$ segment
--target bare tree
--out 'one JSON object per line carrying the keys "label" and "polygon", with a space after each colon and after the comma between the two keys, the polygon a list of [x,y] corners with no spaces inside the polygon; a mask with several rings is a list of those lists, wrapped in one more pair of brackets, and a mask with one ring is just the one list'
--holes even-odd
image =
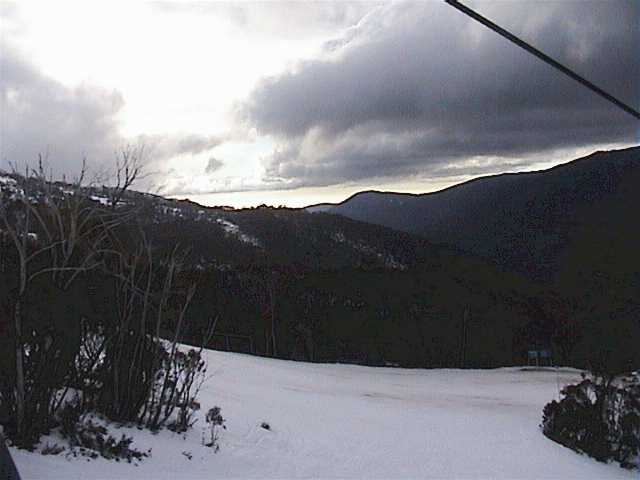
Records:
{"label": "bare tree", "polygon": [[[25,389],[25,341],[23,327],[23,305],[28,291],[37,279],[46,276],[52,284],[65,291],[81,273],[97,268],[102,262],[103,255],[108,249],[107,243],[110,231],[125,220],[125,216],[89,201],[83,191],[83,184],[86,174],[86,162],[72,185],[57,185],[45,176],[44,159],[40,155],[37,169],[27,168],[21,182],[21,187],[11,199],[3,198],[0,202],[0,224],[4,233],[9,239],[17,258],[17,286],[13,301],[13,328],[15,336],[15,411],[17,438],[28,442],[29,430],[25,425],[25,407],[29,404]],[[124,172],[128,180],[119,187],[120,196],[131,183],[131,173]]]}
{"label": "bare tree", "polygon": [[138,144],[136,145],[130,144],[123,147],[115,153],[116,163],[116,168],[114,176],[115,185],[109,189],[110,194],[109,198],[111,206],[114,208],[121,202],[126,191],[130,189],[134,183],[144,177],[144,169],[143,169],[146,153],[144,144]]}
{"label": "bare tree", "polygon": [[[128,147],[121,151],[117,161],[114,188],[106,188],[110,201],[95,202],[89,194],[92,188],[83,184],[86,177],[85,163],[74,184],[57,183],[46,177],[42,157],[36,169],[25,171],[13,196],[2,196],[0,204],[0,240],[11,247],[11,261],[17,266],[9,277],[16,287],[10,299],[15,360],[15,374],[7,387],[0,383],[0,401],[9,396],[11,417],[15,418],[10,435],[16,445],[32,446],[47,428],[70,388],[83,391],[78,406],[82,412],[95,408],[114,419],[134,422],[155,429],[165,425],[178,409],[175,429],[188,429],[195,406],[194,398],[204,378],[205,362],[197,349],[185,354],[178,344],[187,320],[187,310],[196,290],[196,279],[183,270],[185,254],[177,246],[165,256],[153,250],[138,219],[139,208],[136,204],[126,205],[122,198],[142,173],[143,147]],[[47,340],[51,325],[62,326],[48,302],[41,302],[42,311],[51,316],[44,326],[35,322],[30,303],[41,287],[53,288],[54,299],[69,288],[85,288],[86,272],[98,272],[99,281],[113,297],[105,316],[92,320],[74,314],[66,315],[77,328],[77,347],[71,348],[65,361],[57,354],[63,347]],[[55,371],[54,381],[45,377],[47,371]]]}

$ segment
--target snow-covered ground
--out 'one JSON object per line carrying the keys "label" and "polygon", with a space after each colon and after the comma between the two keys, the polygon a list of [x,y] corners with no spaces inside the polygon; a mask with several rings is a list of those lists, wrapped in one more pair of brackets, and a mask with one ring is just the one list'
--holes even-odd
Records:
{"label": "snow-covered ground", "polygon": [[[156,435],[134,429],[122,429],[123,433],[134,436],[134,447],[152,450],[152,456],[136,466],[103,460],[67,459],[65,455],[47,456],[11,450],[24,479],[91,479],[122,478],[132,479],[229,478],[368,478],[617,479],[638,478],[638,473],[626,471],[614,464],[606,465],[557,445],[544,437],[538,428],[544,404],[558,395],[558,387],[580,378],[577,371],[565,369],[558,371],[523,371],[517,368],[489,370],[414,370],[337,365],[295,363],[236,354],[211,351],[207,353],[210,377],[201,393],[202,415],[210,406],[219,405],[227,422],[218,454],[201,445],[203,418],[185,438],[165,430]],[[260,428],[261,422],[269,422],[271,431]]]}

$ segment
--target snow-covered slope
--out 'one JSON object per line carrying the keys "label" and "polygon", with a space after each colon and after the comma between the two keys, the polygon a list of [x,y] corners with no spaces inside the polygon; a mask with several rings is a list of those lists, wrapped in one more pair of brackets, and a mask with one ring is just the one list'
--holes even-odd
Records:
{"label": "snow-covered slope", "polygon": [[[490,370],[411,370],[338,365],[296,363],[235,354],[210,351],[208,355],[210,376],[200,396],[203,411],[215,405],[221,406],[228,428],[223,434],[219,454],[201,445],[203,418],[185,438],[167,431],[154,435],[134,429],[122,429],[123,433],[135,436],[134,446],[140,449],[152,448],[152,456],[136,466],[102,460],[66,459],[64,455],[48,456],[12,450],[24,479],[94,479],[116,478],[139,479],[254,478],[393,478],[594,479],[637,478],[637,474],[581,456],[546,439],[539,430],[542,406],[558,394],[558,387],[580,378],[576,370],[523,371],[517,368]],[[269,422],[271,431],[260,428],[261,422]]]}

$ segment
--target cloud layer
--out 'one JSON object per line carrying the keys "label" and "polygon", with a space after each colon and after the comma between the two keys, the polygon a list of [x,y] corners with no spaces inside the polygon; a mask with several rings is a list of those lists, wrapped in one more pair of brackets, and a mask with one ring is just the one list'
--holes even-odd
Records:
{"label": "cloud layer", "polygon": [[[7,169],[16,166],[21,169],[26,164],[34,165],[40,153],[46,158],[47,166],[56,178],[66,175],[70,178],[79,171],[85,158],[91,170],[104,175],[113,167],[117,151],[129,144],[145,144],[147,155],[145,169],[150,173],[162,171],[167,160],[176,156],[195,155],[211,149],[223,142],[222,137],[184,133],[176,133],[145,135],[129,138],[122,135],[118,117],[125,103],[123,96],[118,92],[87,84],[76,87],[69,87],[45,75],[26,60],[24,55],[7,41],[3,43],[0,61],[0,168]],[[158,180],[149,178],[149,182],[154,183]]]}
{"label": "cloud layer", "polygon": [[[148,171],[156,173],[142,189],[163,184],[164,193],[181,194],[275,190],[351,184],[385,187],[391,183],[423,185],[422,181],[524,168],[539,160],[551,160],[561,150],[638,142],[637,121],[525,52],[440,1],[391,3],[235,4],[167,2],[148,7],[173,21],[193,22],[193,15],[221,17],[220,24],[229,26],[229,55],[239,62],[252,62],[251,56],[233,54],[234,42],[246,43],[258,51],[261,44],[285,46],[303,37],[324,46],[316,55],[275,76],[261,79],[237,106],[233,124],[214,130],[226,134],[206,135],[187,131],[208,132],[209,123],[175,121],[173,131],[127,138],[120,129],[127,98],[118,91],[87,83],[72,87],[44,74],[22,49],[21,36],[29,28],[12,4],[0,6],[2,37],[0,56],[0,165],[34,163],[39,153],[46,153],[55,176],[76,174],[85,156],[95,171],[108,171],[119,148],[130,143],[146,144]],[[640,107],[640,56],[636,55],[640,40],[640,4],[634,0],[563,2],[481,2],[468,4],[630,104]],[[208,83],[189,100],[188,108],[208,122],[204,106],[224,94]],[[199,72],[180,68],[176,52],[162,50],[162,64],[182,73],[175,87],[178,96]],[[152,112],[173,112],[151,96]],[[179,55],[189,55],[186,43],[176,50]],[[191,54],[202,51],[202,45],[194,45]]]}
{"label": "cloud layer", "polygon": [[[494,171],[507,163],[556,149],[619,142],[631,142],[637,140],[638,122],[553,69],[440,1],[383,5],[366,16],[341,37],[326,43],[324,57],[298,64],[294,70],[262,81],[238,110],[239,121],[277,139],[279,146],[263,161],[266,172],[265,181],[278,188],[336,184],[367,179],[423,175],[444,175],[467,166],[479,173]],[[479,4],[479,10],[632,105],[640,105],[640,60],[638,56],[640,7],[634,2],[568,2],[544,3],[528,8],[503,2],[493,5]]]}

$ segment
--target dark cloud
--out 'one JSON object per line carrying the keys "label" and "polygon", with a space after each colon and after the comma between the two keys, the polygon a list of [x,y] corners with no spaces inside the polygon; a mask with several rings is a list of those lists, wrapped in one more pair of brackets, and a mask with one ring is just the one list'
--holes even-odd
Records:
{"label": "dark cloud", "polygon": [[220,169],[224,164],[223,162],[213,157],[212,157],[210,158],[209,158],[208,162],[205,168],[205,173],[209,175],[214,173]]}
{"label": "dark cloud", "polygon": [[[292,71],[263,81],[238,109],[239,119],[262,134],[274,135],[280,146],[264,160],[267,179],[275,188],[333,184],[370,178],[447,173],[478,157],[492,158],[492,162],[481,162],[485,171],[496,171],[503,162],[513,165],[514,157],[522,158],[557,149],[637,140],[638,121],[442,2],[389,4],[370,12],[361,22],[348,29],[344,36],[326,44],[325,57],[300,63]],[[478,4],[477,9],[527,39],[546,52],[632,105],[640,105],[640,59],[638,55],[640,6],[634,1],[612,2],[547,2],[524,6],[507,3]]]}
{"label": "dark cloud", "polygon": [[8,164],[21,165],[34,163],[40,154],[46,154],[48,165],[55,177],[75,174],[81,166],[83,158],[87,159],[90,168],[104,175],[108,170],[104,165],[113,165],[116,151],[128,144],[145,144],[147,154],[147,169],[151,172],[161,169],[164,161],[175,156],[196,154],[209,150],[222,142],[221,137],[190,134],[166,134],[144,135],[134,138],[126,138],[120,134],[118,115],[124,105],[124,99],[120,93],[90,85],[82,85],[72,89],[44,75],[32,65],[6,40],[1,46],[0,73],[0,168],[9,168]]}

